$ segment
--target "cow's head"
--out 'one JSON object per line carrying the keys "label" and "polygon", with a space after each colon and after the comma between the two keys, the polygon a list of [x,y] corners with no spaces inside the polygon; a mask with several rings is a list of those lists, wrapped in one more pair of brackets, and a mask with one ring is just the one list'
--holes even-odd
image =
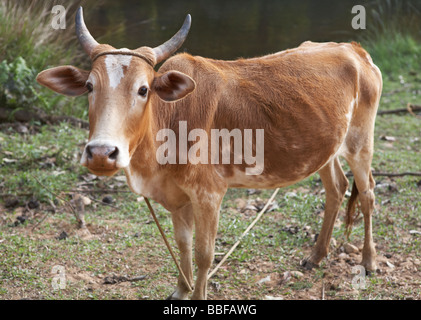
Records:
{"label": "cow's head", "polygon": [[154,66],[169,57],[182,45],[188,34],[192,18],[188,15],[181,29],[169,40],[156,48],[142,47],[135,50],[121,49],[116,49],[109,45],[99,44],[90,34],[84,22],[82,8],[79,8],[76,17],[76,31],[79,41],[92,60],[92,71],[87,71],[71,66],[61,66],[43,71],[36,77],[39,83],[61,94],[72,96],[78,96],[88,92],[89,98],[89,120],[90,126],[89,141],[84,150],[80,163],[97,175],[114,175],[119,169],[127,167],[133,154],[149,127],[152,104],[158,97],[162,100],[172,102],[183,98],[195,89],[195,83],[189,76],[177,71],[169,71],[163,74],[154,72]]}

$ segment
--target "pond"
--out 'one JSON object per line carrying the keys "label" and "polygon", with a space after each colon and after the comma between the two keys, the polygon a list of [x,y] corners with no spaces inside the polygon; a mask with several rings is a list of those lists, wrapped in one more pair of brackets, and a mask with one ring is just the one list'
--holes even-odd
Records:
{"label": "pond", "polygon": [[[85,5],[85,13],[89,14],[88,27],[99,42],[110,44],[118,48],[125,47],[132,49],[143,45],[156,46],[169,39],[181,26],[187,13],[192,14],[192,25],[190,33],[182,49],[192,54],[219,59],[233,59],[239,57],[253,57],[294,47],[307,40],[318,41],[354,41],[361,30],[354,30],[350,24],[355,15],[351,13],[352,7],[357,4],[355,0],[343,0],[339,1],[323,0],[319,1],[309,0],[240,0],[183,0],[179,1],[169,0],[128,0],[122,1],[104,0],[99,3],[90,1]],[[366,0],[357,3],[371,5]]]}

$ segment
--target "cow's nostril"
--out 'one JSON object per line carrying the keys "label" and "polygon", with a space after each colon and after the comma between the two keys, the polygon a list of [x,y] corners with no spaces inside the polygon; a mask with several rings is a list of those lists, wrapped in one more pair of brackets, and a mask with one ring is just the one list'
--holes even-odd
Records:
{"label": "cow's nostril", "polygon": [[114,148],[115,150],[111,152],[108,156],[108,158],[112,160],[116,160],[118,155],[119,151],[117,147]]}
{"label": "cow's nostril", "polygon": [[86,147],[86,151],[88,159],[92,159],[93,157],[92,153],[91,148],[92,147],[88,146]]}

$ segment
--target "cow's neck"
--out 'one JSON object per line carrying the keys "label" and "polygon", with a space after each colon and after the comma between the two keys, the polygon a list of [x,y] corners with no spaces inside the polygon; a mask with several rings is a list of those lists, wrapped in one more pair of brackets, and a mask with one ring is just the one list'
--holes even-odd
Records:
{"label": "cow's neck", "polygon": [[156,161],[155,151],[156,149],[154,141],[155,132],[153,122],[151,120],[145,129],[143,136],[139,142],[131,158],[129,167],[125,169],[125,171],[128,183],[133,192],[147,196],[151,196],[148,187],[148,183],[155,174],[158,169],[158,165]]}

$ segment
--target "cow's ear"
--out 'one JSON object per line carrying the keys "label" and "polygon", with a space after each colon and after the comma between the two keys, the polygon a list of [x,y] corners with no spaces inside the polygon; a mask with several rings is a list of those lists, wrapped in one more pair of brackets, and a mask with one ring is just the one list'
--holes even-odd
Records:
{"label": "cow's ear", "polygon": [[169,71],[161,75],[158,75],[154,80],[152,86],[153,91],[163,100],[169,102],[173,102],[181,99],[185,97],[189,94],[195,90],[196,84],[194,80],[186,74],[176,71]]}
{"label": "cow's ear", "polygon": [[89,90],[86,87],[86,82],[89,76],[90,72],[71,66],[61,66],[41,71],[37,76],[36,80],[42,85],[56,92],[64,95],[73,96],[78,96],[83,94]]}

